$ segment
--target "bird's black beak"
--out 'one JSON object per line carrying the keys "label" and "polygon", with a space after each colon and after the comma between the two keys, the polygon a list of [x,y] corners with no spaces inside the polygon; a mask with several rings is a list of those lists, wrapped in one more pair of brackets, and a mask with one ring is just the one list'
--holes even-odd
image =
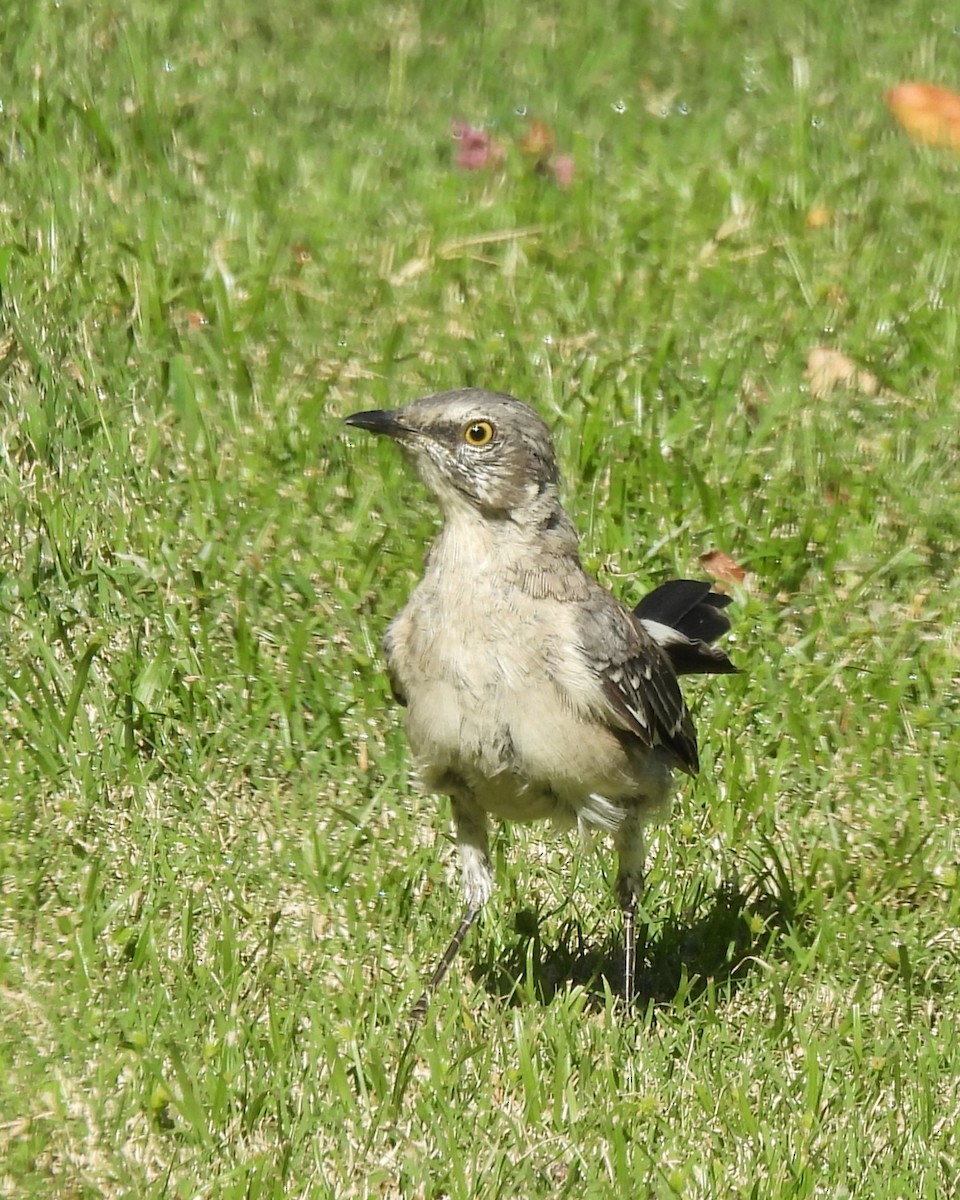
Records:
{"label": "bird's black beak", "polygon": [[375,434],[397,438],[407,431],[406,427],[399,422],[399,415],[396,411],[382,410],[373,410],[355,413],[345,418],[345,424],[366,430]]}

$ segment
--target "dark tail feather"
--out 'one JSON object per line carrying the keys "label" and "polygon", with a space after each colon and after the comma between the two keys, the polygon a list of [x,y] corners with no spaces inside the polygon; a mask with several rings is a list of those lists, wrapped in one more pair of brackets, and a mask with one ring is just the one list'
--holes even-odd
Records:
{"label": "dark tail feather", "polygon": [[731,629],[731,620],[722,610],[732,602],[732,597],[711,591],[710,583],[691,580],[672,580],[661,585],[642,599],[633,611],[642,620],[651,620],[670,626],[691,639],[712,643]]}
{"label": "dark tail feather", "polygon": [[737,669],[722,650],[710,645],[731,629],[731,621],[723,610],[732,602],[731,597],[710,591],[710,584],[691,580],[673,580],[661,585],[641,600],[634,610],[634,614],[643,624],[665,652],[677,674],[714,673],[736,673]]}

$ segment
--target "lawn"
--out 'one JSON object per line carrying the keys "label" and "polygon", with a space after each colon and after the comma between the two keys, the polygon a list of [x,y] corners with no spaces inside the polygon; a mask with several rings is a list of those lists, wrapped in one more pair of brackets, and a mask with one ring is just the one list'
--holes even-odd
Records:
{"label": "lawn", "polygon": [[[947,6],[916,0],[537,2],[401,3],[10,0],[0,52],[0,716],[0,1196],[31,1198],[530,1197],[936,1198],[960,1190],[960,576],[959,156],[912,143],[884,106],[885,89],[910,78],[960,87],[960,27]],[[743,674],[688,684],[703,764],[651,841],[639,1003],[627,1012],[617,998],[620,935],[611,848],[538,828],[504,827],[495,845],[498,891],[413,1041],[404,1018],[460,915],[447,802],[417,793],[378,643],[415,581],[438,515],[393,448],[342,427],[344,415],[464,384],[506,390],[532,403],[553,428],[586,565],[630,604],[667,576],[705,577],[700,555],[720,549],[743,568],[728,647]],[[465,167],[456,121],[484,131],[489,161]]]}

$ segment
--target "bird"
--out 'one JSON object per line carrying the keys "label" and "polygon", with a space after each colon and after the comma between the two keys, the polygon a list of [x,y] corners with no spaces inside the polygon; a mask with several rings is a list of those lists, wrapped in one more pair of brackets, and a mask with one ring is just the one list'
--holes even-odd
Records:
{"label": "bird", "polygon": [[578,534],[560,499],[560,475],[550,429],[532,407],[510,395],[481,388],[465,388],[431,394],[397,409],[360,411],[345,418],[348,426],[393,440],[440,507],[443,523],[425,558],[422,577],[400,612],[390,621],[382,644],[393,697],[406,709],[406,735],[424,791],[450,797],[465,907],[459,926],[410,1014],[414,1025],[421,1020],[495,885],[489,850],[489,819],[525,822],[548,820],[560,827],[601,830],[611,836],[619,858],[615,892],[623,917],[625,1001],[633,1000],[636,975],[636,908],[644,883],[644,827],[668,815],[675,771],[695,775],[699,768],[696,732],[677,680],[680,675],[737,672],[724,650],[712,644],[730,629],[729,597],[696,580],[668,580],[630,610],[581,566]]}

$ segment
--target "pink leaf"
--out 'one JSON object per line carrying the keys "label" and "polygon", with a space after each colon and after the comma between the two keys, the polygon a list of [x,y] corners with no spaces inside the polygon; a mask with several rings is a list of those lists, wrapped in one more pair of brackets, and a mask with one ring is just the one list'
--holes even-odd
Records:
{"label": "pink leaf", "polygon": [[478,170],[490,165],[497,165],[502,159],[502,150],[487,132],[461,121],[454,121],[452,127],[452,136],[460,142],[455,161],[458,167],[468,170]]}
{"label": "pink leaf", "polygon": [[565,190],[569,188],[573,182],[575,171],[575,165],[572,155],[566,154],[555,154],[550,161],[550,165],[557,184],[561,189]]}

